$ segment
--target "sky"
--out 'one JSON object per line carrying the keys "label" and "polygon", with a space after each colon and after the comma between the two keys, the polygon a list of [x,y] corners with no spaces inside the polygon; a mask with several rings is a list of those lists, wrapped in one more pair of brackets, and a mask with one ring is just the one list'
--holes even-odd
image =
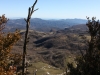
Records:
{"label": "sky", "polygon": [[[90,18],[94,16],[95,17],[98,19],[100,19],[100,0],[38,0],[37,5],[36,3],[35,9],[39,8],[38,10],[33,13],[32,18],[36,18],[49,19],[72,19],[76,18],[81,19],[86,19],[86,16],[90,17]],[[11,18],[27,18],[28,10],[28,8],[32,6],[35,1],[36,0],[0,0],[0,15],[5,14],[6,14],[6,17]]]}

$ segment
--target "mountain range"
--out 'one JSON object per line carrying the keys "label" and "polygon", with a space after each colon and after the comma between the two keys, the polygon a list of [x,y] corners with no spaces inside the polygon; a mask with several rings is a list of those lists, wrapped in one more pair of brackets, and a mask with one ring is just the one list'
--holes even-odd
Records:
{"label": "mountain range", "polygon": [[[30,26],[29,33],[28,37],[29,37],[27,45],[27,55],[29,55],[29,58],[33,60],[30,61],[35,62],[40,61],[45,62],[53,66],[58,67],[64,67],[64,61],[66,57],[68,61],[66,62],[73,62],[73,61],[76,56],[81,54],[80,51],[80,50],[84,53],[87,48],[86,41],[90,39],[90,37],[87,31],[89,30],[86,28],[86,24],[87,20],[79,19],[69,19],[51,20],[46,20],[38,18],[32,18],[30,22]],[[26,23],[25,23],[24,19],[12,19],[7,22],[7,25],[5,29],[7,31],[15,31],[15,29],[19,29],[20,30],[21,38],[13,47],[12,52],[17,53],[22,53],[24,40],[25,34]],[[69,60],[70,58],[71,60],[71,61]]]}
{"label": "mountain range", "polygon": [[[52,29],[60,30],[61,29],[68,28],[72,26],[82,24],[86,24],[87,20],[81,19],[65,19],[53,20],[55,19],[46,20],[39,18],[32,18],[30,22],[30,29],[33,29],[39,31],[47,32],[51,30]],[[25,19],[20,18],[22,19],[10,19],[8,22],[5,30],[14,31],[16,29],[25,29],[26,28],[26,24],[24,20]]]}

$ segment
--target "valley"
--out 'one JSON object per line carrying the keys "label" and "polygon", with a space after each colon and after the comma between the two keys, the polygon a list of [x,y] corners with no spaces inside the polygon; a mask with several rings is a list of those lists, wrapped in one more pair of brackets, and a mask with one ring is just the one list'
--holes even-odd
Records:
{"label": "valley", "polygon": [[[67,63],[73,63],[74,67],[75,65],[75,60],[76,56],[82,55],[81,54],[80,49],[84,54],[87,47],[87,40],[91,39],[89,37],[89,36],[88,32],[83,30],[79,30],[79,28],[77,29],[72,29],[72,27],[70,28],[59,30],[48,32],[42,32],[34,30],[29,30],[29,41],[27,45],[27,54],[28,58],[27,56],[26,58],[31,61],[32,67],[27,68],[32,72],[30,73],[33,73],[33,69],[38,69],[39,71],[38,70],[37,74],[40,75],[45,73],[46,75],[46,72],[50,72],[51,74],[55,74],[57,75],[59,71],[59,74],[63,73],[64,71],[63,69],[65,68]],[[12,52],[13,53],[22,53],[23,48],[23,44],[24,40],[25,30],[20,30],[21,38],[14,46]],[[52,66],[55,67],[55,71],[54,68],[48,69],[46,65],[46,70],[41,70],[39,69],[41,68],[47,64]],[[59,68],[60,70],[56,69]],[[40,67],[39,65],[40,63]]]}
{"label": "valley", "polygon": [[[37,18],[35,18],[31,20],[31,23],[28,36],[26,52],[26,61],[28,61],[30,65],[27,68],[29,72],[26,74],[32,75],[33,73],[37,73],[39,75],[43,74],[57,75],[61,75],[65,74],[66,71],[64,70],[67,68],[67,64],[70,63],[72,63],[75,68],[76,66],[76,57],[81,56],[83,54],[85,54],[87,47],[87,41],[90,40],[90,37],[88,33],[88,29],[84,22],[87,20],[75,19],[69,19],[63,20],[65,19],[57,20],[45,20]],[[16,53],[22,55],[23,53],[23,49],[25,33],[25,24],[23,20],[21,19],[14,19],[16,20],[11,20],[7,23],[7,27],[2,31],[7,32],[14,32],[16,29],[20,31],[21,38],[20,39],[13,47],[11,53],[14,54]],[[18,64],[21,66],[22,61]],[[69,71],[68,69],[67,71]]]}

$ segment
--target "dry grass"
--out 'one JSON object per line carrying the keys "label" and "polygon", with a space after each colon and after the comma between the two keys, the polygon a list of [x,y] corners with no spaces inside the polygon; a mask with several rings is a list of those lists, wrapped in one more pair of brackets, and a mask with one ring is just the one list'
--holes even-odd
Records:
{"label": "dry grass", "polygon": [[52,66],[42,62],[35,62],[37,63],[32,63],[32,67],[30,67],[28,68],[31,74],[29,75],[33,75],[33,73],[37,68],[37,75],[47,74],[45,73],[49,72],[51,74],[59,74],[63,73],[63,70],[61,70],[58,68],[56,68]]}
{"label": "dry grass", "polygon": [[[72,63],[75,68],[76,66],[75,60],[76,56],[74,55],[69,55],[68,57],[67,55],[65,62],[64,61],[65,65],[67,65],[68,63]],[[66,67],[67,67],[68,66],[66,66]]]}

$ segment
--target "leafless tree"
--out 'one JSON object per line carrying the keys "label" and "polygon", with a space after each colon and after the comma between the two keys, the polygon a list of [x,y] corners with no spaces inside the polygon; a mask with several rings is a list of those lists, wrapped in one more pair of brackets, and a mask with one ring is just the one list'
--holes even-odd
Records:
{"label": "leafless tree", "polygon": [[28,37],[29,28],[30,24],[30,20],[33,13],[37,10],[39,9],[35,9],[34,11],[34,8],[38,0],[36,0],[31,8],[30,6],[28,10],[28,15],[27,19],[24,19],[26,23],[26,29],[24,42],[23,51],[23,58],[22,67],[23,65],[22,71],[22,75],[24,75],[25,62],[26,49],[26,46],[29,38]]}

